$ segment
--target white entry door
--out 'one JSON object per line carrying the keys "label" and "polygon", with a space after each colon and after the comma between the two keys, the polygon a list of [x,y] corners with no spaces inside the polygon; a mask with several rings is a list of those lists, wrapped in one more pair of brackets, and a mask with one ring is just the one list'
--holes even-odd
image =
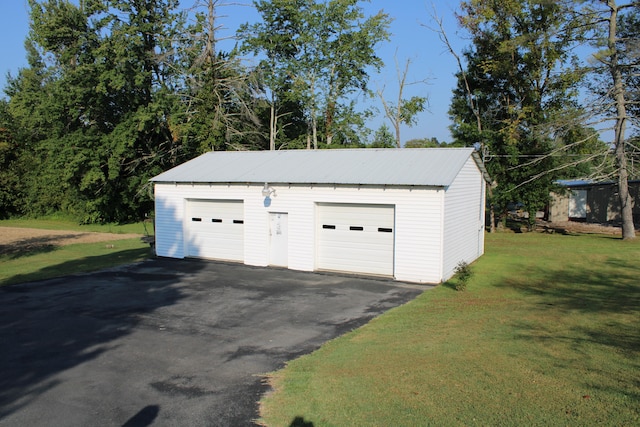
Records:
{"label": "white entry door", "polygon": [[394,205],[352,204],[318,204],[317,211],[318,222],[316,235],[317,239],[316,268],[321,269],[392,276],[394,272],[394,241],[395,209]]}
{"label": "white entry door", "polygon": [[286,267],[288,266],[288,217],[287,213],[270,213],[270,265]]}

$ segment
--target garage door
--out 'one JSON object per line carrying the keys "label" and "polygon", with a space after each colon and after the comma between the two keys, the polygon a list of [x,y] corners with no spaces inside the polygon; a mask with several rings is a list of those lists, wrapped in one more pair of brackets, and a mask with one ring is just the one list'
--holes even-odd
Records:
{"label": "garage door", "polygon": [[186,233],[186,256],[238,261],[244,261],[244,206],[243,201],[233,200],[187,200]]}
{"label": "garage door", "polygon": [[317,209],[318,216],[317,234],[317,254],[316,265],[318,269],[385,275],[393,275],[394,250],[394,205],[326,204],[318,204]]}

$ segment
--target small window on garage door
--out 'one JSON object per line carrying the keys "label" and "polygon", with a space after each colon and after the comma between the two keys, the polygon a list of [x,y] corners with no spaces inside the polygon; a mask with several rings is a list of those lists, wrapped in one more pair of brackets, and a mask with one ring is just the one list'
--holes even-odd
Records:
{"label": "small window on garage door", "polygon": [[316,267],[318,269],[393,276],[394,261],[395,209],[394,205],[358,204],[331,204],[317,203]]}
{"label": "small window on garage door", "polygon": [[186,255],[192,257],[239,261],[244,261],[244,203],[240,200],[216,200],[188,199],[186,204],[185,239]]}

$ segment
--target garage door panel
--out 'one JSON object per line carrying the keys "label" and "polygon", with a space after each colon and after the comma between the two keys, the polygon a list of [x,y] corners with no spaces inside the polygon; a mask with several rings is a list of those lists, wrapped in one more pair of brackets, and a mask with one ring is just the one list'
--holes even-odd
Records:
{"label": "garage door panel", "polygon": [[318,204],[318,208],[317,257],[317,268],[331,270],[387,275],[393,275],[394,221],[394,207],[390,205],[322,204]]}
{"label": "garage door panel", "polygon": [[393,239],[382,242],[378,241],[372,242],[353,242],[345,241],[341,242],[329,241],[322,245],[323,249],[330,251],[358,251],[374,253],[386,250],[393,244]]}
{"label": "garage door panel", "polygon": [[232,200],[187,200],[188,221],[186,225],[187,231],[187,256],[240,261],[244,261],[244,205],[242,201]]}
{"label": "garage door panel", "polygon": [[333,259],[330,264],[327,264],[323,267],[319,267],[323,270],[332,271],[341,271],[346,272],[367,274],[382,275],[388,276],[391,275],[393,265],[392,261],[383,262],[371,261],[360,262],[357,267],[354,267],[350,254],[344,254],[343,256]]}

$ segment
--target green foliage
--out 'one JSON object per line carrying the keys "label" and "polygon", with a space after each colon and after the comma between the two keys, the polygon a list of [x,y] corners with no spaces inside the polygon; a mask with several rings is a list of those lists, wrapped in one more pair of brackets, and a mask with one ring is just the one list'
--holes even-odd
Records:
{"label": "green foliage", "polygon": [[448,145],[444,142],[440,142],[437,138],[434,137],[430,138],[413,139],[409,140],[405,143],[405,148],[436,148]]}
{"label": "green foliage", "polygon": [[409,99],[404,99],[401,103],[400,114],[399,118],[401,123],[411,126],[416,125],[416,115],[424,110],[428,101],[426,97],[413,96]]}
{"label": "green foliage", "polygon": [[13,132],[18,160],[14,170],[23,170],[21,199],[14,199],[14,211],[37,216],[61,210],[82,222],[123,221],[140,218],[153,207],[151,200],[143,188],[149,178],[183,159],[176,153],[181,151],[172,137],[169,121],[180,105],[168,89],[177,80],[170,62],[174,57],[170,40],[182,23],[182,17],[171,12],[178,6],[177,0],[159,0],[148,2],[97,0],[76,5],[68,0],[50,0],[39,2],[31,0],[31,23],[27,44],[29,67],[21,70],[17,77],[9,79],[7,93],[10,98],[6,111],[14,125]]}
{"label": "green foliage", "polygon": [[0,219],[4,219],[14,214],[19,213],[19,201],[22,196],[23,184],[21,177],[24,171],[20,162],[20,153],[15,130],[14,125],[7,110],[7,102],[4,100],[0,100]]}
{"label": "green foliage", "polygon": [[[523,203],[531,221],[535,220],[535,212],[542,209],[548,201],[549,192],[562,169],[560,157],[549,155],[573,143],[570,132],[558,137],[576,112],[578,86],[583,74],[572,51],[577,36],[561,3],[533,0],[521,2],[488,2],[473,0],[462,3],[461,25],[472,34],[472,47],[466,52],[467,68],[465,74],[459,73],[457,86],[450,110],[453,121],[452,132],[456,140],[468,146],[478,146],[487,157],[486,167],[497,185],[490,194],[490,204],[499,215],[503,215],[509,202],[517,201]],[[468,83],[474,103],[472,107],[469,103]]]}
{"label": "green foliage", "polygon": [[457,291],[463,291],[467,289],[467,285],[473,274],[473,272],[470,267],[468,263],[461,261],[456,267],[454,271],[455,273],[455,278],[454,289]]}
{"label": "green foliage", "polygon": [[396,146],[395,138],[389,128],[386,124],[382,124],[376,132],[375,132],[373,141],[369,147],[376,148],[395,148]]}
{"label": "green foliage", "polygon": [[391,123],[395,132],[395,144],[397,148],[401,148],[401,126],[405,125],[412,126],[416,124],[417,114],[423,111],[428,101],[427,97],[414,96],[409,99],[404,98],[404,92],[406,85],[410,84],[406,80],[411,60],[407,60],[403,72],[397,67],[398,87],[398,93],[396,103],[386,100],[384,94],[384,90],[378,90],[377,93],[382,102],[385,114],[387,118]]}
{"label": "green foliage", "polygon": [[349,125],[360,120],[350,104],[344,102],[345,98],[357,91],[366,91],[369,77],[368,68],[380,69],[382,62],[376,53],[375,46],[388,38],[389,17],[381,12],[366,19],[358,0],[332,0],[325,2],[306,0],[291,1],[283,0],[268,1],[256,0],[254,4],[262,18],[262,22],[253,25],[245,24],[240,31],[245,51],[263,55],[267,58],[261,62],[260,67],[271,109],[270,120],[270,132],[272,141],[276,137],[278,120],[287,120],[291,111],[284,108],[284,103],[288,101],[303,109],[308,138],[315,149],[320,146],[318,130],[324,134],[324,144],[362,145],[353,140],[353,129],[348,129]]}
{"label": "green foliage", "polygon": [[[637,69],[640,65],[640,49],[636,41],[640,38],[640,6],[636,2],[635,7],[626,8],[620,17],[619,26],[619,34],[618,41],[622,58],[622,65],[623,75],[628,94],[629,103],[627,106],[627,113],[635,120],[640,119],[640,86],[640,73],[637,73]],[[635,127],[636,134],[632,136],[638,138],[640,132],[637,125]],[[640,149],[634,149],[636,157]],[[640,176],[640,172],[635,171],[636,176]]]}
{"label": "green foliage", "polygon": [[[0,214],[37,216],[59,212],[83,223],[118,222],[141,218],[152,209],[148,178],[209,150],[265,149],[278,137],[278,148],[293,148],[341,146],[361,147],[366,140],[365,115],[347,97],[357,91],[366,91],[369,70],[383,65],[375,50],[376,44],[387,38],[388,16],[382,13],[366,18],[357,0],[257,2],[265,16],[264,26],[244,27],[244,52],[267,53],[267,58],[253,71],[242,65],[239,48],[226,53],[216,50],[219,0],[198,3],[190,25],[186,24],[186,13],[178,12],[179,0],[94,0],[78,2],[67,0],[30,0],[30,30],[26,43],[28,66],[8,78],[6,93],[9,99],[0,106]],[[266,138],[268,122],[272,135]]]}

